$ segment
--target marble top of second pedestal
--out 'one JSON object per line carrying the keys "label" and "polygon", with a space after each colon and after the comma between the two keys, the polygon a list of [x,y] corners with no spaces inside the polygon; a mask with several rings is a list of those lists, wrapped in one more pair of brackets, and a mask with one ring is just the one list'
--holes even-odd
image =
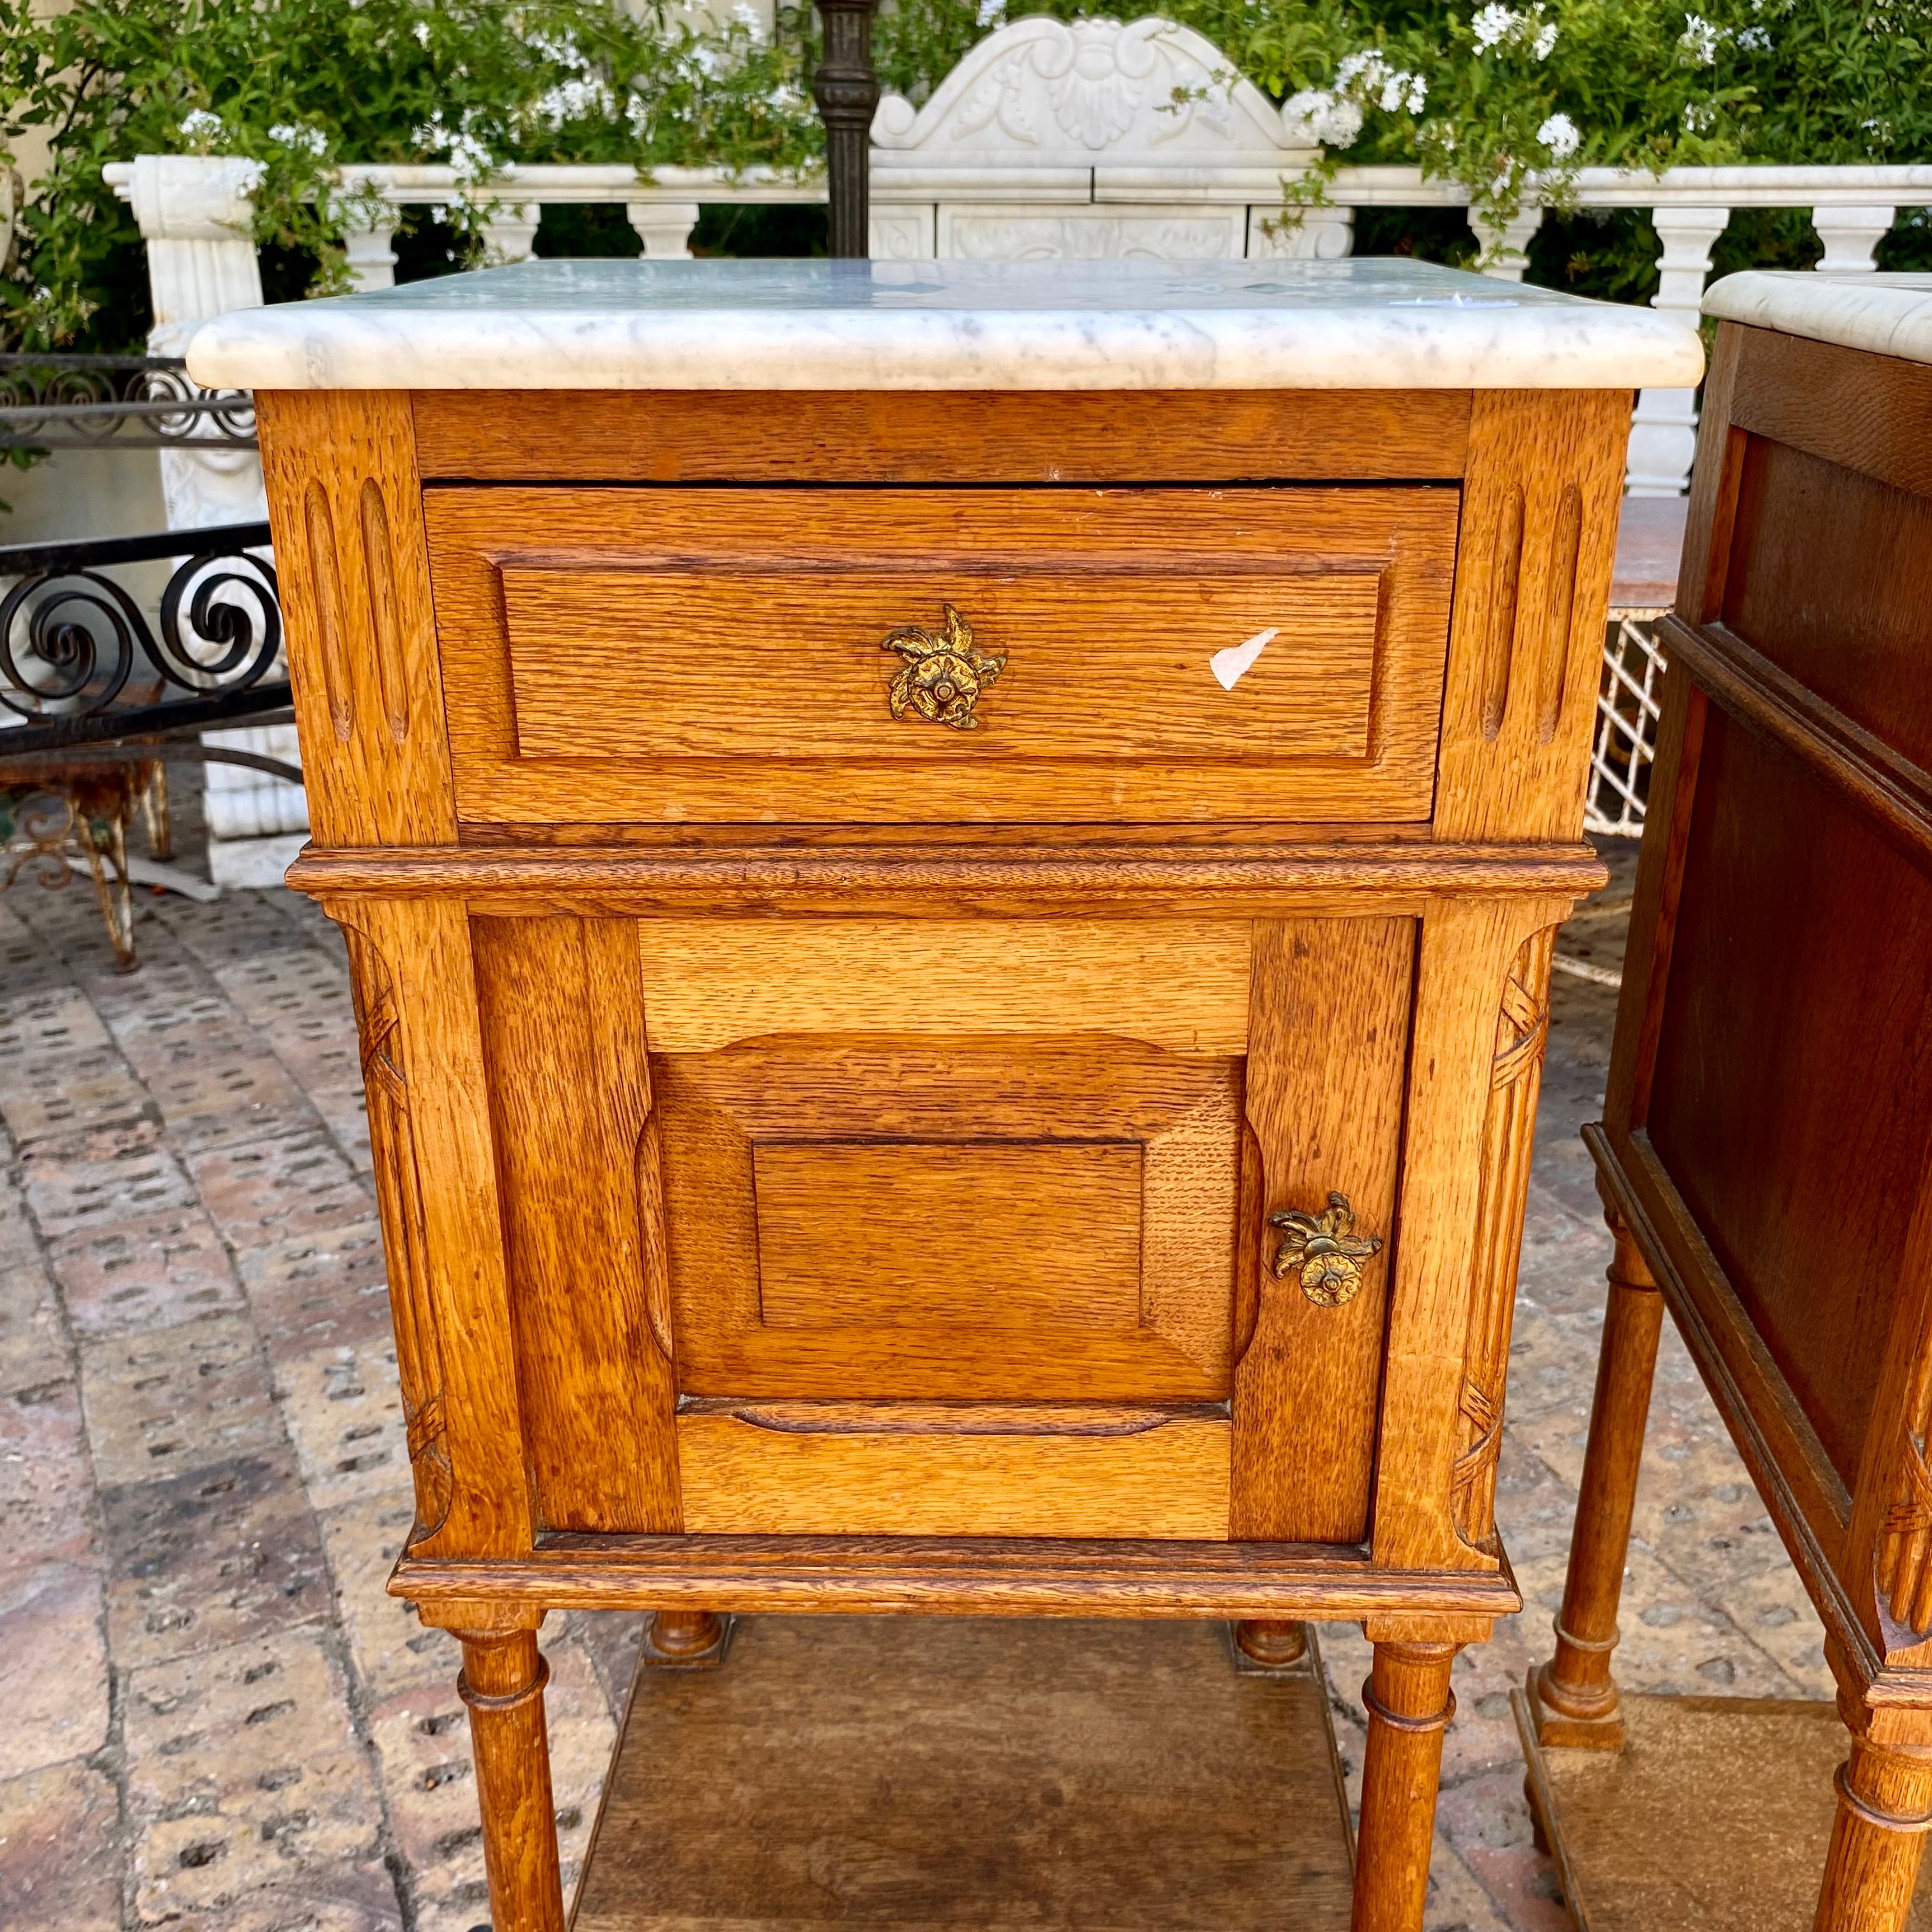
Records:
{"label": "marble top of second pedestal", "polygon": [[1740,272],[1719,280],[1706,292],[1702,307],[1708,315],[1845,346],[1924,363],[1932,363],[1932,274],[1923,273],[1821,273],[1816,271]]}
{"label": "marble top of second pedestal", "polygon": [[1702,349],[1690,329],[1650,308],[1610,304],[1414,262],[1356,257],[1337,262],[1102,262],[550,260],[430,280],[384,291],[233,312],[205,325],[189,348],[190,373],[209,386],[288,388],[974,389],[1627,388],[1694,385],[1702,373]]}

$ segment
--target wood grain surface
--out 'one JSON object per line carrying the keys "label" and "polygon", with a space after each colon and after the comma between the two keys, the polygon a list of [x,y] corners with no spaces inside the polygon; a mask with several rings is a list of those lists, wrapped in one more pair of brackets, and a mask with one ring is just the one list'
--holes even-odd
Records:
{"label": "wood grain surface", "polygon": [[[952,1036],[850,1034],[777,1035],[712,1052],[656,1054],[652,1059],[680,1386],[688,1394],[740,1397],[1144,1401],[1224,1400],[1228,1392],[1239,1123],[1238,1073],[1232,1060],[1172,1054],[1108,1036],[977,1036],[964,1029]],[[1095,1148],[1132,1150],[1138,1184],[1125,1193],[1118,1154],[1099,1194],[1029,1182],[1021,1198],[996,1203],[992,1230],[973,1224],[987,1209],[988,1154],[1010,1174],[1017,1149],[1048,1149],[1054,1168],[1094,1161]],[[786,1178],[776,1227],[758,1184],[758,1162],[776,1144]],[[1004,1246],[993,1285],[975,1282],[970,1264],[988,1238]],[[860,1177],[849,1150],[866,1145],[874,1191],[856,1196],[839,1184]],[[976,1164],[979,1180],[958,1199],[931,1181]],[[804,1167],[817,1168],[808,1194],[797,1186]],[[1096,1234],[1091,1219],[1106,1212],[1115,1222]],[[1134,1292],[1121,1292],[1130,1250]]]}
{"label": "wood grain surface", "polygon": [[[1416,925],[1406,920],[1269,921],[1256,926],[1245,1107],[1257,1190],[1240,1263],[1258,1310],[1234,1378],[1234,1536],[1256,1540],[1358,1541],[1367,1534],[1374,1432],[1393,1248]],[[1364,1264],[1364,1286],[1344,1306],[1312,1303],[1294,1274],[1278,1280],[1272,1270],[1281,1236],[1265,1225],[1267,1214],[1286,1208],[1322,1213],[1332,1190],[1347,1196],[1360,1232],[1382,1240],[1382,1252]]]}
{"label": "wood grain surface", "polygon": [[1348,1921],[1350,1860],[1346,1820],[1318,1672],[1238,1675],[1220,1626],[757,1618],[740,1624],[728,1667],[711,1673],[646,1672],[640,1678],[615,1762],[574,1923],[578,1932],[707,1932],[837,1924],[889,1932],[1112,1927],[1125,1932],[1342,1932]]}
{"label": "wood grain surface", "polygon": [[296,889],[332,897],[460,897],[494,912],[542,914],[562,907],[644,914],[706,911],[760,913],[778,903],[796,912],[890,913],[897,919],[950,919],[977,911],[1016,920],[1090,914],[1162,918],[1276,918],[1311,910],[1399,910],[1414,916],[1426,901],[1522,894],[1574,898],[1600,888],[1609,875],[1590,848],[1580,844],[1291,843],[1203,850],[1178,835],[1173,850],[998,842],[989,830],[981,844],[962,843],[963,828],[923,831],[916,844],[790,845],[754,838],[722,847],[697,840],[677,850],[492,844],[457,850],[304,850],[288,874]]}
{"label": "wood grain surface", "polygon": [[[1456,527],[1456,493],[1447,489],[838,491],[445,489],[425,498],[463,816],[478,822],[810,820],[929,821],[1248,818],[1421,819],[1430,811]],[[979,641],[1009,658],[970,733],[890,716],[886,632],[905,624],[938,625],[948,598],[971,620],[982,590],[994,625]],[[1270,628],[1282,632],[1232,690],[1222,688],[1208,659]]]}
{"label": "wood grain surface", "polygon": [[[1321,758],[1359,764],[1369,759],[1383,572],[1374,567],[1295,575],[1269,568],[1115,568],[1024,554],[882,558],[817,571],[791,560],[712,564],[505,560],[500,566],[518,759],[853,759],[904,766],[910,785],[1012,760]],[[904,661],[880,641],[904,626],[944,635],[948,604],[970,625],[974,647],[1004,661],[978,700],[972,734],[890,718],[886,696]],[[1209,668],[1216,652],[1276,632],[1232,692]],[[832,514],[862,522],[853,506],[839,505]]]}
{"label": "wood grain surface", "polygon": [[[1660,1034],[1646,1125],[1651,1143],[1845,1482],[1855,1477],[1900,1283],[1898,1269],[1932,1132],[1932,1018],[1922,994],[1932,971],[1932,885],[1792,760],[1721,716],[1707,723],[1672,955],[1669,1003]],[[1856,1054],[1858,1078],[1842,1078],[1848,1047]],[[1774,862],[1762,842],[1777,826]],[[1842,1269],[1850,1240],[1858,1262]]]}
{"label": "wood grain surface", "polygon": [[1027,1327],[1044,1322],[1131,1333],[1141,1323],[1143,1145],[1132,1141],[952,1141],[935,1142],[758,1142],[752,1162],[764,1328]]}
{"label": "wood grain surface", "polygon": [[[1232,1058],[1246,1052],[1251,936],[1247,920],[917,920],[828,918],[659,918],[640,920],[636,928],[652,1049],[662,1053],[698,1053],[771,1034],[891,1032],[951,1036],[968,1022],[976,1033],[1108,1034],[1182,1054]],[[785,970],[772,970],[780,948]]]}
{"label": "wood grain surface", "polygon": [[1484,392],[1473,409],[1443,716],[1435,831],[1438,838],[1537,839],[1575,837],[1580,827],[1622,486],[1623,434],[1632,404],[1628,392]]}
{"label": "wood grain surface", "polygon": [[676,1388],[673,1365],[653,1336],[647,1312],[646,1251],[637,1174],[638,1144],[652,1106],[640,977],[630,923],[558,919],[474,922],[478,991],[490,1067],[491,1106],[500,1155],[504,1220],[524,1436],[539,1522],[551,1529],[670,1531],[680,1528],[676,1451],[670,1424]]}
{"label": "wood grain surface", "polygon": [[404,1555],[388,1587],[440,1621],[442,1604],[491,1601],[508,1612],[561,1608],[710,1606],[723,1611],[1025,1616],[1284,1618],[1354,1622],[1400,1615],[1411,1640],[1483,1641],[1489,1621],[1520,1610],[1522,1598],[1506,1569],[1486,1572],[1377,1566],[1362,1547],[1112,1539],[590,1535],[554,1533],[520,1558],[466,1561]]}
{"label": "wood grain surface", "polygon": [[1230,1426],[1225,1414],[1182,1414],[1118,1432],[1096,1433],[1076,1424],[1063,1431],[1031,1426],[1008,1434],[986,1426],[912,1433],[899,1426],[872,1431],[848,1408],[844,1428],[783,1426],[713,1408],[679,1414],[677,1434],[686,1527],[692,1532],[726,1534],[1100,1537],[1224,1540],[1228,1533]]}
{"label": "wood grain surface", "polygon": [[520,393],[425,390],[412,397],[419,458],[426,478],[507,482],[1106,484],[1141,482],[1450,479],[1462,474],[1472,404],[1468,392],[549,392]]}
{"label": "wood grain surface", "polygon": [[256,400],[256,415],[298,724],[310,824],[321,842],[344,845],[453,843],[456,823],[410,398],[399,392],[265,392]]}

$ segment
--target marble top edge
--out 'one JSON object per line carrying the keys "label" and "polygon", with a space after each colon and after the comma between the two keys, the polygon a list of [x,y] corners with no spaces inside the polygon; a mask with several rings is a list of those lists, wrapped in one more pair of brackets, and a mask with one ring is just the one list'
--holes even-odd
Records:
{"label": "marble top edge", "polygon": [[1691,331],[1652,310],[1592,302],[1561,292],[1409,261],[1352,258],[1336,262],[1257,260],[1205,263],[545,260],[339,298],[236,311],[204,326],[189,348],[190,371],[210,386],[249,387],[727,388],[1562,387],[1689,385],[1701,374],[1701,351]]}
{"label": "marble top edge", "polygon": [[1932,364],[1932,273],[1822,273],[1815,271],[1750,271],[1726,276],[1706,291],[1702,310],[1709,316],[1840,346]]}
{"label": "marble top edge", "polygon": [[1401,258],[1351,257],[1333,262],[1257,260],[1205,262],[720,260],[545,260],[439,278],[304,304],[310,312],[457,310],[658,312],[715,309],[950,313],[1257,310],[1270,312],[1328,307],[1478,306],[1486,308],[1598,306],[1566,293]]}

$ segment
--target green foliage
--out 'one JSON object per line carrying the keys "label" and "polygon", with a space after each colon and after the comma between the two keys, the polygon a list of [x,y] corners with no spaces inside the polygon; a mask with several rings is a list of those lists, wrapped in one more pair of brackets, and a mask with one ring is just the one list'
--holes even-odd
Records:
{"label": "green foliage", "polygon": [[[627,16],[601,0],[82,0],[70,10],[37,20],[30,0],[0,0],[0,100],[12,103],[0,141],[39,128],[52,134],[52,164],[24,213],[16,269],[0,282],[0,332],[28,346],[128,346],[140,333],[140,246],[131,218],[100,178],[102,164],[145,153],[220,152],[257,162],[256,237],[312,262],[315,292],[344,284],[340,231],[355,200],[332,185],[336,162],[450,162],[464,178],[481,182],[507,163],[572,161],[806,166],[820,148],[797,37],[767,40],[746,16],[712,29]],[[440,216],[470,254],[490,199],[482,194],[456,196]]]}
{"label": "green foliage", "polygon": [[[262,168],[256,232],[279,273],[319,292],[342,285],[341,224],[356,210],[328,176],[337,161],[450,161],[474,188],[410,221],[399,250],[427,268],[476,259],[481,220],[505,185],[481,186],[504,164],[556,160],[807,166],[822,149],[807,84],[816,49],[809,8],[787,5],[770,38],[742,16],[714,28],[623,14],[598,0],[80,0],[70,12],[36,19],[31,0],[0,0],[0,142],[32,128],[52,134],[53,162],[23,218],[19,261],[0,284],[0,338],[35,346],[125,348],[145,327],[145,283],[132,219],[99,178],[102,164],[143,152],[214,152],[250,157]],[[1322,200],[1339,165],[1414,163],[1468,188],[1491,244],[1530,194],[1553,205],[1531,250],[1534,279],[1629,300],[1654,288],[1654,236],[1641,214],[1576,208],[1574,179],[1581,166],[1932,160],[1931,0],[1014,0],[1016,12],[1168,14],[1200,31],[1326,147],[1324,164],[1287,194],[1286,219]],[[974,43],[1006,17],[1004,0],[886,0],[874,40],[884,84],[921,102]],[[1460,211],[1366,211],[1358,218],[1360,246],[1465,261],[1476,251]],[[1802,263],[1816,248],[1804,218],[1738,216],[1720,256]],[[713,247],[814,246],[810,220],[792,215],[737,225],[720,216],[704,231]],[[633,245],[611,223],[562,218],[545,224],[544,249]],[[1932,262],[1932,232],[1920,214],[1886,242],[1888,266]]]}

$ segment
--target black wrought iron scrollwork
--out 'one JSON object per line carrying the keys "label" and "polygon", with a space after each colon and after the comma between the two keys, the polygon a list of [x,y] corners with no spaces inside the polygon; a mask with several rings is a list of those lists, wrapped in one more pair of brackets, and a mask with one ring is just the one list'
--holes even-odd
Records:
{"label": "black wrought iron scrollwork", "polygon": [[[246,689],[260,679],[280,652],[281,622],[274,566],[237,545],[198,549],[172,572],[159,604],[158,633],[127,589],[94,568],[54,565],[23,575],[0,602],[0,705],[28,719],[94,716],[110,708],[127,687],[139,657],[164,682],[196,694]],[[150,703],[160,694],[158,686],[141,694]]]}
{"label": "black wrought iron scrollwork", "polygon": [[0,356],[0,448],[160,448],[182,446],[252,447],[256,440],[253,398],[247,391],[206,391],[193,380],[180,357],[82,356],[17,353]]}
{"label": "black wrought iron scrollwork", "polygon": [[[286,675],[269,680],[282,656],[283,623],[266,523],[255,523],[142,537],[0,548],[0,584],[14,580],[0,600],[0,707],[26,724],[0,730],[0,758],[248,716],[289,704]],[[112,566],[166,560],[173,565],[152,616],[130,587],[107,573]]]}

